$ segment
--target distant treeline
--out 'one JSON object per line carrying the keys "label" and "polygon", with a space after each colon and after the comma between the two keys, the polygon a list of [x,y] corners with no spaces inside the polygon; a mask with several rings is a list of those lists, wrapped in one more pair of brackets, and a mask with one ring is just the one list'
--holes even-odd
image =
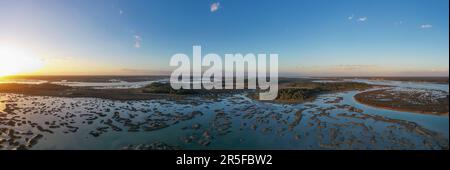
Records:
{"label": "distant treeline", "polygon": [[360,79],[379,80],[383,80],[400,81],[404,81],[421,82],[426,82],[437,83],[448,84],[449,82],[449,77],[431,77],[433,76],[425,77],[419,77],[415,76],[417,77],[337,77],[325,78],[328,79],[356,79],[354,78]]}
{"label": "distant treeline", "polygon": [[[276,100],[280,101],[295,102],[302,102],[313,99],[320,94],[333,92],[355,90],[361,90],[366,89],[372,86],[364,83],[348,82],[342,82],[320,83],[316,82],[306,81],[295,82],[289,81],[286,86],[278,90],[278,96]],[[184,95],[214,95],[226,93],[235,93],[244,91],[245,89],[241,90],[231,89],[216,90],[196,89],[173,89],[169,83],[165,83],[155,82],[143,88],[142,91],[144,93],[165,94]],[[254,91],[256,92],[252,96],[255,98],[257,98],[258,91]]]}

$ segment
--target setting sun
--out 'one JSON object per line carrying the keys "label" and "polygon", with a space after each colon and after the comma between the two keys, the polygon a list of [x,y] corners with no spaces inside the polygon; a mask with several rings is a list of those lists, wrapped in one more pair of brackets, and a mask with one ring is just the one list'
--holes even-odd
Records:
{"label": "setting sun", "polygon": [[22,49],[17,47],[2,45],[0,45],[0,77],[5,76],[24,73],[28,73],[36,70],[42,67],[42,62],[39,57],[38,57],[32,53],[25,49]]}

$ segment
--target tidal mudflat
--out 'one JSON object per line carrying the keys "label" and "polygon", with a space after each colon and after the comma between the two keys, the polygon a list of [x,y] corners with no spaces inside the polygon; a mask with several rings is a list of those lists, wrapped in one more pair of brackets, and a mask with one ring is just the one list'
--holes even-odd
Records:
{"label": "tidal mudflat", "polygon": [[[0,149],[163,149],[408,149],[449,149],[449,122],[448,115],[421,114],[407,111],[399,111],[370,106],[356,101],[353,97],[360,93],[379,89],[380,87],[367,88],[332,92],[319,94],[311,100],[306,100],[298,103],[292,102],[266,102],[255,100],[246,92],[235,93],[212,98],[203,96],[190,95],[181,99],[167,98],[157,98],[134,100],[118,100],[93,97],[80,97],[48,96],[11,93],[0,93]],[[444,95],[448,96],[448,89]]]}

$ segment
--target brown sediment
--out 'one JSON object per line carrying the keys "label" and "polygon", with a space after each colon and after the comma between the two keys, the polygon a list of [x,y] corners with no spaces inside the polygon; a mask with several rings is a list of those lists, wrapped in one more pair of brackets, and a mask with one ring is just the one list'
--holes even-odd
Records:
{"label": "brown sediment", "polygon": [[[448,104],[449,100],[448,95],[444,98],[437,99],[433,102],[421,100],[414,95],[396,94],[399,96],[395,96],[392,92],[388,91],[390,89],[383,89],[379,90],[375,90],[363,92],[359,93],[354,96],[355,101],[370,106],[378,108],[397,111],[401,111],[418,113],[427,114],[440,115],[444,116],[449,114],[449,106]],[[380,100],[380,95],[384,100]]]}

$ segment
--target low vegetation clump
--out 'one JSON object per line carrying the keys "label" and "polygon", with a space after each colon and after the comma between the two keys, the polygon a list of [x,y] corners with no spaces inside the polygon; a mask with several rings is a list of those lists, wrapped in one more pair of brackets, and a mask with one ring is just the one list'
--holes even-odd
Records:
{"label": "low vegetation clump", "polygon": [[[368,84],[363,83],[349,82],[330,82],[324,83],[314,82],[307,80],[302,80],[298,81],[294,79],[292,80],[284,80],[284,82],[280,82],[277,99],[276,97],[275,101],[277,102],[296,103],[300,103],[314,100],[318,95],[327,93],[331,93],[347,91],[358,90],[363,90],[371,88],[372,86]],[[258,97],[257,93],[248,95],[251,97],[256,99],[260,97]]]}
{"label": "low vegetation clump", "polygon": [[276,101],[287,102],[303,102],[315,99],[318,95],[326,93],[355,90],[362,90],[367,89],[371,87],[371,85],[363,83],[347,82],[320,83],[314,82],[291,82],[281,87],[284,87],[278,90],[278,95]]}
{"label": "low vegetation clump", "polygon": [[211,95],[226,94],[230,94],[239,93],[246,90],[238,89],[214,89],[210,90],[204,89],[173,89],[169,83],[166,83],[156,82],[146,86],[142,89],[143,94],[144,93],[159,94],[163,94],[184,95]]}
{"label": "low vegetation clump", "polygon": [[306,82],[302,82],[298,83],[291,83],[286,86],[290,87],[308,89],[317,89],[323,91],[339,91],[358,90],[362,90],[367,89],[371,87],[371,85],[363,83],[351,82],[338,82],[326,83]]}
{"label": "low vegetation clump", "polygon": [[151,93],[170,94],[177,94],[181,95],[186,94],[197,94],[201,93],[202,90],[198,89],[194,90],[195,89],[181,89],[177,90],[172,88],[169,83],[164,83],[156,82],[154,83],[153,83],[144,87],[142,91],[145,93]]}
{"label": "low vegetation clump", "polygon": [[428,114],[443,115],[447,115],[449,112],[449,97],[448,92],[436,90],[422,90],[418,89],[410,90],[403,90],[383,89],[381,90],[376,90],[360,93],[354,96],[354,97],[358,102],[375,107],[377,107],[394,110],[421,113]]}
{"label": "low vegetation clump", "polygon": [[283,101],[289,101],[294,100],[297,102],[303,102],[305,101],[314,99],[315,97],[316,96],[322,92],[318,89],[306,89],[294,88],[290,88],[288,89],[281,89],[278,91],[278,95],[276,100]]}

